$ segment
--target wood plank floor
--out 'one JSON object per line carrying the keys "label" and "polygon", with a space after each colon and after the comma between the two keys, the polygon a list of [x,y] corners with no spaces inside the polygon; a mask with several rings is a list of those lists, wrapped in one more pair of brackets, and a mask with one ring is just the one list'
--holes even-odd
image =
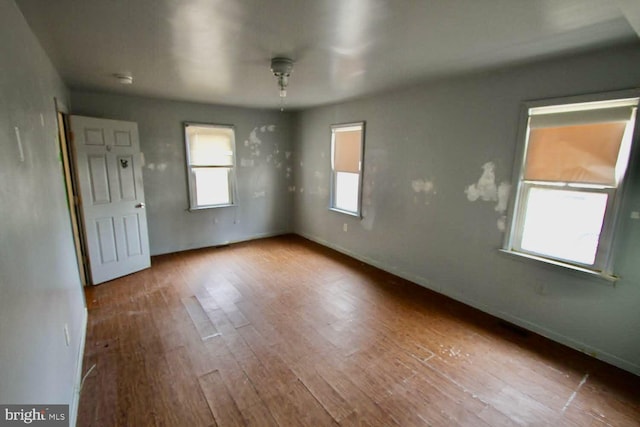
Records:
{"label": "wood plank floor", "polygon": [[640,425],[640,378],[527,332],[420,287],[293,235],[227,246],[153,257],[151,269],[86,290],[89,323],[84,362],[85,372],[95,365],[82,385],[78,426],[412,426],[417,425],[452,426],[636,426]]}

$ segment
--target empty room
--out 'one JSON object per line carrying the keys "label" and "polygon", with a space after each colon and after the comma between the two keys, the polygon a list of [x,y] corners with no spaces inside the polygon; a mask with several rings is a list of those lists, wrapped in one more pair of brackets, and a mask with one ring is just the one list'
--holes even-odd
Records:
{"label": "empty room", "polygon": [[123,426],[640,426],[640,75],[640,3],[635,0],[261,0],[0,0],[0,425]]}

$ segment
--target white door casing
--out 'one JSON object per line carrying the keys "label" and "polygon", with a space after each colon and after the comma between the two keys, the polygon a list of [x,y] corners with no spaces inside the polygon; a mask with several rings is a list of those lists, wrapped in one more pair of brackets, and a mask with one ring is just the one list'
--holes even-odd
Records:
{"label": "white door casing", "polygon": [[136,123],[71,115],[70,119],[80,192],[80,203],[92,282],[94,285],[150,267],[149,247],[142,175],[142,168],[137,127]]}

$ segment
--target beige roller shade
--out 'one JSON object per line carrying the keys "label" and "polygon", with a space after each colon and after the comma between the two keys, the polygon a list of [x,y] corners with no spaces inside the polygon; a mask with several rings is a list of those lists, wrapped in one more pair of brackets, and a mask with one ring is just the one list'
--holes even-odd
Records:
{"label": "beige roller shade", "polygon": [[616,185],[615,169],[621,144],[627,122],[621,121],[614,122],[596,123],[555,127],[538,127],[530,129],[524,177],[527,180],[573,182],[609,185]]}
{"label": "beige roller shade", "polygon": [[536,113],[534,108],[530,120],[529,125],[530,129],[562,127],[600,123],[621,122],[625,122],[630,119],[632,112],[632,106],[626,106],[596,109],[590,109],[552,113]]}
{"label": "beige roller shade", "polygon": [[233,166],[233,128],[218,128],[199,126],[188,126],[186,131],[188,136],[189,146],[190,164],[193,166]]}
{"label": "beige roller shade", "polygon": [[334,130],[334,167],[335,171],[342,172],[359,173],[360,169],[361,153],[361,142],[362,130],[350,130],[346,131]]}

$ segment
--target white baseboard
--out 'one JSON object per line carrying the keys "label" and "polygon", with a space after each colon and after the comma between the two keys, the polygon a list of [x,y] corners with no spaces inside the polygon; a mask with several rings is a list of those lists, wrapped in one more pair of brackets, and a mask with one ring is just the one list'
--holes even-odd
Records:
{"label": "white baseboard", "polygon": [[76,426],[80,396],[80,391],[83,373],[83,360],[86,340],[88,320],[88,311],[85,305],[83,308],[83,315],[80,340],[76,362],[77,365],[76,370],[76,374],[74,382],[73,399],[71,403],[69,416],[70,418],[70,426]]}
{"label": "white baseboard", "polygon": [[159,253],[151,253],[151,257],[156,256],[180,252],[184,251],[200,249],[212,247],[221,246],[266,238],[289,234],[293,234],[293,232],[289,230],[281,230],[277,231],[261,233],[244,236],[238,239],[234,240],[223,240],[216,242],[199,246],[180,248],[176,250],[157,252]]}

